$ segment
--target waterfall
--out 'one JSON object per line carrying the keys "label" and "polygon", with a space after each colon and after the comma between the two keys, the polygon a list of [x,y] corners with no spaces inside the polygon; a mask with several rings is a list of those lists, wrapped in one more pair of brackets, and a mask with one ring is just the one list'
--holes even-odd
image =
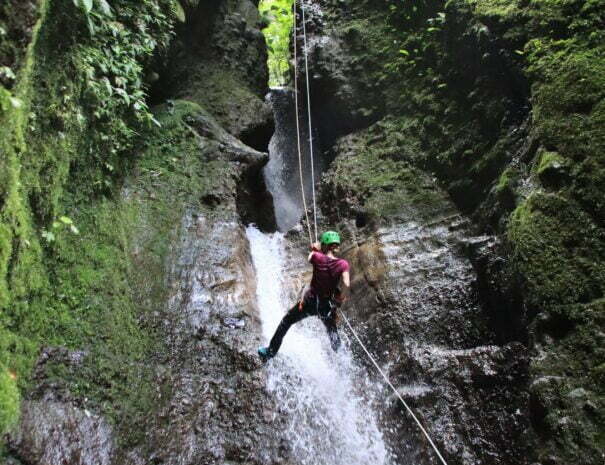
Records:
{"label": "waterfall", "polygon": [[[268,189],[273,195],[277,225],[279,230],[285,232],[299,223],[301,216],[304,212],[301,195],[295,123],[296,110],[294,104],[293,92],[288,88],[271,89],[269,97],[274,112],[276,129],[269,146],[270,160],[264,170],[264,177]],[[299,119],[301,130],[302,169],[305,185],[305,193],[308,203],[311,198],[311,170],[308,140],[309,136],[306,118],[303,114]],[[322,166],[321,160],[317,156],[314,163],[316,177],[321,176]],[[318,154],[318,142],[314,142]]]}
{"label": "waterfall", "polygon": [[[354,363],[347,339],[341,328],[340,333],[344,340],[339,353],[332,352],[324,326],[317,317],[309,317],[291,328],[285,338],[279,354],[266,364],[268,389],[281,405],[280,414],[286,415],[289,427],[284,433],[294,458],[302,465],[391,465],[392,460],[379,427],[378,416],[370,406],[375,403],[380,392],[380,386],[370,382],[363,370]],[[292,92],[285,89],[274,90],[270,96],[276,119],[276,132],[270,145],[270,161],[264,172],[267,185],[273,196],[279,231],[286,231],[298,224],[303,213],[298,174],[298,157],[296,149],[296,138]],[[269,341],[285,312],[293,304],[286,290],[291,283],[286,283],[285,253],[287,240],[282,232],[270,234],[262,233],[252,225],[246,229],[257,280],[257,297],[265,342]],[[305,152],[303,170],[308,181],[309,156]],[[305,189],[309,195],[311,186],[307,181]],[[316,163],[316,171],[321,171],[321,163]]]}
{"label": "waterfall", "polygon": [[[369,408],[379,391],[365,376],[362,370],[355,365],[346,339],[338,354],[331,351],[325,329],[317,317],[310,317],[291,328],[285,338],[279,354],[266,365],[268,376],[268,390],[275,395],[289,421],[289,428],[285,434],[295,458],[303,465],[386,465],[391,463],[387,449],[378,425],[377,415]],[[247,232],[257,279],[257,296],[265,341],[269,340],[286,310],[293,303],[287,301],[283,279],[285,238],[282,233],[264,234],[251,225]]]}

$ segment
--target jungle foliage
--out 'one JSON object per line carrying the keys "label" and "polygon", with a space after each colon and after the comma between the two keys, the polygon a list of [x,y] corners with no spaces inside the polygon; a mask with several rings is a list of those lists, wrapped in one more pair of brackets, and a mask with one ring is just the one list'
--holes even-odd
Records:
{"label": "jungle foliage", "polygon": [[289,81],[291,53],[290,48],[293,23],[293,0],[261,0],[259,8],[264,21],[267,26],[263,30],[266,39],[269,54],[268,63],[270,75],[269,85],[272,87],[285,86]]}
{"label": "jungle foliage", "polygon": [[[21,18],[28,23],[21,24],[7,12],[33,6],[34,2],[11,1],[0,9],[0,69],[5,77],[0,80],[0,299],[0,433],[16,421],[18,406],[17,386],[24,390],[41,345],[62,346],[90,353],[95,369],[74,384],[75,388],[91,395],[94,385],[112,388],[92,396],[108,411],[116,399],[113,393],[139,377],[129,368],[147,352],[152,341],[140,327],[137,307],[130,283],[132,272],[129,262],[130,239],[123,233],[136,219],[137,212],[120,207],[116,196],[131,163],[142,132],[158,124],[147,107],[145,75],[153,54],[167,46],[175,19],[173,0],[75,0],[68,2],[41,0],[36,11]],[[33,34],[25,34],[34,23]]]}

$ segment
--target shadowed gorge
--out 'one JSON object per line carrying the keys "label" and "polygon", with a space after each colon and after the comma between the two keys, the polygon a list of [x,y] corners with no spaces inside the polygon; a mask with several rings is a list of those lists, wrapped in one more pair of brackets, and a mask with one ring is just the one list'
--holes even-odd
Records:
{"label": "shadowed gorge", "polygon": [[[282,353],[264,365],[256,354],[309,279],[308,238],[301,189],[307,197],[311,221],[317,213],[319,231],[338,230],[343,238],[341,254],[351,264],[351,296],[342,309],[399,393],[411,405],[449,465],[602,465],[605,450],[605,10],[601,0],[4,0],[0,6],[0,462],[8,465],[432,465],[440,462],[391,390],[382,383],[367,357],[341,322],[342,351],[333,354],[323,327],[315,318],[296,326],[287,335]],[[310,133],[313,143],[317,212],[311,211]],[[301,126],[302,188],[299,180],[296,116]],[[293,82],[299,85],[299,106],[295,108]]]}

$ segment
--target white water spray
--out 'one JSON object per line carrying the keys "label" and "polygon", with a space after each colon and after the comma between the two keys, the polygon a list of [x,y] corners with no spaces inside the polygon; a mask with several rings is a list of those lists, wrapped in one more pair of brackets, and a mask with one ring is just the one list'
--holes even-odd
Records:
{"label": "white water spray", "polygon": [[[353,362],[348,344],[344,343],[337,355],[332,352],[325,329],[318,318],[310,317],[291,328],[285,338],[279,354],[265,365],[268,372],[268,390],[276,396],[289,420],[289,428],[286,435],[294,456],[302,465],[389,465],[391,461],[374,413],[368,406],[376,393],[375,389]],[[247,231],[257,278],[257,296],[263,328],[263,334],[267,344],[285,312],[294,303],[286,301],[285,288],[283,280],[285,239],[281,233],[264,234],[251,226]]]}

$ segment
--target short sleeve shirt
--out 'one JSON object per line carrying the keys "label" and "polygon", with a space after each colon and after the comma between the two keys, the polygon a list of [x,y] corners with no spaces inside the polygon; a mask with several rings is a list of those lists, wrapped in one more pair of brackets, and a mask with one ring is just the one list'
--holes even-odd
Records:
{"label": "short sleeve shirt", "polygon": [[335,292],[339,284],[342,273],[350,269],[349,263],[345,260],[340,258],[332,258],[320,252],[314,251],[310,261],[313,266],[313,274],[310,289],[310,294],[322,297],[331,297]]}

